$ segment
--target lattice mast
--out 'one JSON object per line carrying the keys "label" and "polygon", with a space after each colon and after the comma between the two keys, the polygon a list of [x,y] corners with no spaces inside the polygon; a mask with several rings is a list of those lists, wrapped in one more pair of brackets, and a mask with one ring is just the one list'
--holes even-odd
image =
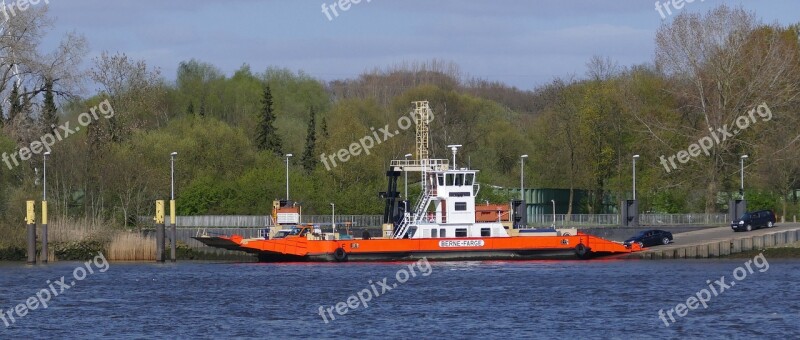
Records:
{"label": "lattice mast", "polygon": [[415,115],[414,113],[416,130],[416,158],[422,168],[421,186],[423,191],[427,189],[426,183],[427,177],[427,169],[429,165],[429,118],[432,114],[428,101],[415,101]]}

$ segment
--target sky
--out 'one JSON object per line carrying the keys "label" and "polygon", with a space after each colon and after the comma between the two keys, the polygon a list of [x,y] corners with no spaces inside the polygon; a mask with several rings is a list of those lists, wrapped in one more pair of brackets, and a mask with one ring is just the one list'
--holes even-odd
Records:
{"label": "sky", "polygon": [[88,61],[105,51],[120,52],[159,68],[166,79],[174,80],[179,63],[193,58],[216,66],[229,76],[246,63],[257,73],[274,66],[303,72],[322,80],[353,78],[365,71],[401,63],[437,59],[456,63],[466,76],[502,82],[529,91],[558,77],[585,75],[587,61],[593,56],[609,57],[623,67],[653,61],[655,32],[677,14],[684,12],[705,12],[723,3],[753,11],[763,22],[785,25],[800,22],[800,1],[794,0],[695,0],[690,3],[685,0],[675,8],[670,0],[661,0],[662,9],[667,2],[672,14],[656,11],[656,0],[402,0],[305,0],[49,0],[50,13],[55,19],[51,32],[44,40],[44,48],[53,47],[64,34],[75,31],[87,37],[90,50]]}

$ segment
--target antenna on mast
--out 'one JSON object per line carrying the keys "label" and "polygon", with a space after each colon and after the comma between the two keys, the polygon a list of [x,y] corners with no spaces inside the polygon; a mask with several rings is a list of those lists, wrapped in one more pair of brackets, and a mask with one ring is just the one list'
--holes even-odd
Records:
{"label": "antenna on mast", "polygon": [[456,164],[456,157],[457,151],[459,147],[462,147],[462,145],[448,145],[447,147],[451,149],[453,156],[453,160],[452,169],[455,170],[457,169]]}

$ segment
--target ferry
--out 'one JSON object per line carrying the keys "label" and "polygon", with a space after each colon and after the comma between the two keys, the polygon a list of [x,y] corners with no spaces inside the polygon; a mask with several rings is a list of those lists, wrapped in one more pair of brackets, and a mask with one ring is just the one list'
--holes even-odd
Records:
{"label": "ferry", "polygon": [[[414,119],[416,126],[416,154],[414,159],[393,160],[387,173],[388,189],[380,194],[386,201],[381,235],[372,236],[366,231],[359,238],[336,232],[336,225],[332,223],[330,232],[323,232],[319,226],[300,224],[300,208],[287,201],[273,203],[273,217],[276,223],[269,233],[256,238],[245,238],[240,235],[222,236],[199,235],[195,239],[209,246],[256,254],[261,262],[310,261],[325,261],[329,262],[415,260],[426,258],[430,260],[507,260],[530,259],[587,259],[642,250],[637,244],[627,247],[621,243],[582,233],[576,229],[528,228],[524,222],[524,201],[517,201],[507,205],[476,205],[476,197],[481,187],[476,181],[478,170],[456,167],[456,156],[459,145],[450,146],[453,156],[452,160],[428,158],[429,125],[432,114],[427,101],[415,102]],[[399,200],[400,194],[397,189],[398,177],[409,172],[420,173],[421,193],[411,210],[407,199]]]}

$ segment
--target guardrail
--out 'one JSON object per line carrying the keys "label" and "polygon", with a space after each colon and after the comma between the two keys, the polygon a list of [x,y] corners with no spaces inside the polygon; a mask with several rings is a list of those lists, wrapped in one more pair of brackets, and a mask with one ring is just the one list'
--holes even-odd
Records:
{"label": "guardrail", "polygon": [[[705,214],[703,213],[689,213],[685,214],[639,214],[639,225],[722,225],[730,223],[728,215],[724,213]],[[569,217],[565,214],[555,214],[555,226],[562,226],[599,225],[620,225],[620,214],[573,214]],[[539,226],[549,226],[554,224],[553,214],[545,214],[531,216],[528,221],[528,225]]]}
{"label": "guardrail", "polygon": [[[200,216],[177,216],[177,226],[183,228],[195,227],[200,228],[266,228],[274,225],[272,217],[268,215],[204,215]],[[730,223],[728,215],[724,213],[707,214],[701,213],[689,213],[685,214],[640,214],[640,225],[723,225]],[[555,214],[555,226],[583,226],[590,225],[603,226],[620,225],[619,214],[573,214],[569,216],[565,214]],[[349,223],[354,227],[379,227],[382,223],[382,215],[335,215],[336,225]],[[553,214],[529,215],[528,226],[549,226],[554,224]],[[302,215],[300,222],[310,224],[331,225],[331,215]],[[152,217],[142,217],[140,221],[152,224]],[[168,215],[165,220],[169,221]]]}

